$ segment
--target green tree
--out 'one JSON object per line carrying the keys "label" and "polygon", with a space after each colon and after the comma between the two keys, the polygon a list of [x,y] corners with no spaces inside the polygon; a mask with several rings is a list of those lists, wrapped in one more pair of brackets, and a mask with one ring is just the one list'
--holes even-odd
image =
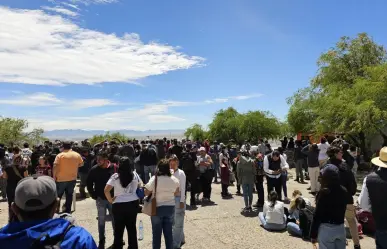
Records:
{"label": "green tree", "polygon": [[242,115],[242,121],[239,125],[239,133],[243,138],[251,140],[256,141],[260,138],[277,138],[281,135],[281,131],[280,122],[270,112],[258,111],[250,111]]}
{"label": "green tree", "polygon": [[351,140],[365,152],[367,147],[366,136],[381,131],[386,127],[384,107],[387,99],[377,91],[385,88],[386,82],[385,77],[387,56],[384,48],[375,43],[367,34],[363,33],[354,38],[344,37],[331,49],[321,55],[317,63],[319,68],[318,73],[313,79],[309,87],[300,90],[289,99],[290,107],[288,118],[289,123],[295,131],[320,133],[327,132],[338,132],[346,133]]}
{"label": "green tree", "polygon": [[231,139],[236,139],[234,140],[241,141],[239,130],[239,123],[242,119],[241,114],[238,113],[236,109],[230,107],[224,110],[222,109],[215,113],[213,121],[209,125],[209,135],[212,140],[216,140],[226,142]]}
{"label": "green tree", "polygon": [[186,130],[184,134],[185,136],[186,137],[191,139],[195,141],[205,141],[203,140],[207,139],[207,133],[200,124],[194,124]]}
{"label": "green tree", "polygon": [[8,145],[18,144],[19,143],[25,139],[25,135],[23,131],[28,127],[28,123],[26,120],[13,118],[5,118],[1,117],[0,120],[0,141],[5,144]]}
{"label": "green tree", "polygon": [[124,134],[117,132],[109,133],[111,132],[107,132],[104,134],[94,135],[93,137],[89,139],[89,141],[91,145],[97,144],[106,141],[112,141],[114,140],[120,143],[122,142],[124,143],[128,141],[129,139],[129,137]]}
{"label": "green tree", "polygon": [[44,132],[44,130],[40,128],[36,128],[31,131],[32,132],[25,133],[25,141],[32,145],[40,144],[43,142],[49,140],[43,136]]}

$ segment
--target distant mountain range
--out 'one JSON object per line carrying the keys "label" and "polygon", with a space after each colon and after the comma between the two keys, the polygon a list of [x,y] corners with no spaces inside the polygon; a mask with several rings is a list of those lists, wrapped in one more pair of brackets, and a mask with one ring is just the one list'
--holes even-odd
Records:
{"label": "distant mountain range", "polygon": [[108,131],[104,130],[93,130],[71,129],[64,129],[60,130],[53,130],[44,132],[44,136],[52,140],[56,139],[79,140],[89,138],[95,135],[101,135],[110,132],[110,133],[119,132],[129,137],[140,139],[145,139],[149,136],[151,138],[161,138],[165,137],[170,138],[180,138],[184,137],[184,130],[149,130],[145,131],[127,130],[112,130]]}

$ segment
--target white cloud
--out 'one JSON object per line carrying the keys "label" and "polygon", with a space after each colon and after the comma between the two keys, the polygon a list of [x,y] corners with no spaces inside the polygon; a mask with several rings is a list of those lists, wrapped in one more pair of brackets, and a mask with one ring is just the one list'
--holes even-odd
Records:
{"label": "white cloud", "polygon": [[[179,52],[177,47],[153,42],[147,43],[142,42],[138,34],[126,34],[121,37],[114,34],[110,34],[82,28],[73,22],[59,15],[51,15],[41,10],[12,9],[0,6],[0,82],[48,85],[87,84],[95,84],[107,82],[120,82],[133,83],[148,76],[164,74],[170,71],[189,68],[201,65],[203,58],[195,56],[189,56]],[[113,2],[108,0],[88,1],[86,2],[104,3]],[[79,3],[85,1],[75,1]]]}
{"label": "white cloud", "polygon": [[42,9],[49,11],[54,12],[65,15],[72,17],[74,17],[78,16],[78,13],[75,12],[58,6],[54,7],[43,6]]}
{"label": "white cloud", "polygon": [[55,95],[48,93],[41,92],[37,93],[28,94],[18,93],[18,96],[10,98],[0,99],[0,104],[20,106],[36,107],[43,106],[59,106],[69,108],[86,109],[84,108],[98,107],[114,105],[118,104],[113,101],[108,99],[76,99],[72,100],[68,99],[58,99]]}
{"label": "white cloud", "polygon": [[69,7],[79,11],[80,10],[82,10],[76,5],[64,2],[61,2],[61,4],[67,7]]}
{"label": "white cloud", "polygon": [[21,106],[48,106],[57,105],[61,103],[62,101],[55,97],[55,95],[47,93],[33,93],[35,94],[23,95],[18,95],[18,96],[14,98],[4,99],[0,99],[0,104],[12,105]]}
{"label": "white cloud", "polygon": [[[224,98],[215,98],[211,101],[207,100],[194,102],[182,101],[174,101],[172,100],[141,104],[125,104],[107,99],[81,99],[75,100],[58,98],[54,95],[47,93],[38,93],[34,94],[30,94],[35,101],[31,100],[27,103],[31,105],[34,103],[38,104],[43,103],[60,107],[69,107],[75,109],[106,106],[111,105],[129,105],[129,107],[103,113],[86,116],[68,116],[64,115],[60,116],[52,116],[52,113],[66,113],[59,109],[55,111],[48,109],[48,114],[40,117],[27,118],[31,124],[30,128],[40,127],[46,130],[61,129],[84,129],[88,130],[93,129],[111,130],[122,129],[132,129],[141,130],[154,129],[162,124],[167,125],[167,127],[177,127],[177,124],[182,124],[189,125],[190,121],[185,117],[185,113],[178,115],[172,114],[170,109],[189,106],[194,106],[199,107],[212,104],[219,104],[231,101],[240,101],[261,96],[260,94],[243,95]],[[18,97],[18,99],[12,99],[14,105],[18,104],[17,100],[21,101],[22,97]],[[45,101],[37,102],[36,99],[47,100]],[[8,105],[9,99],[3,102]],[[23,106],[28,104],[22,102]]]}

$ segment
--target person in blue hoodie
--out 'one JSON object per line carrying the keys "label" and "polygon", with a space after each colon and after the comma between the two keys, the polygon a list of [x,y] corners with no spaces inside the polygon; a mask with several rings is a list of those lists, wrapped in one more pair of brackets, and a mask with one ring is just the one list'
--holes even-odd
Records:
{"label": "person in blue hoodie", "polygon": [[55,246],[62,249],[97,249],[96,243],[90,233],[81,227],[75,226],[69,220],[61,218],[54,218],[55,212],[59,202],[57,195],[55,180],[48,176],[34,176],[23,178],[18,184],[15,191],[15,199],[11,206],[12,210],[19,220],[19,222],[13,222],[0,229],[0,244],[2,249],[27,248],[44,248],[44,246]]}

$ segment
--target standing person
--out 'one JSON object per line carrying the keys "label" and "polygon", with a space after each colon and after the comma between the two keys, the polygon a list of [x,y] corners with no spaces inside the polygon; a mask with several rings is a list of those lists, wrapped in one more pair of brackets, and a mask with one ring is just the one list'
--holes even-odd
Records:
{"label": "standing person", "polygon": [[242,186],[243,193],[245,205],[244,212],[251,211],[252,211],[253,194],[254,182],[254,175],[255,171],[254,166],[254,160],[249,158],[247,155],[247,152],[241,151],[239,156],[239,160],[237,166],[237,173],[239,181]]}
{"label": "standing person", "polygon": [[320,170],[319,165],[320,165],[319,160],[319,153],[318,145],[316,144],[311,144],[313,145],[308,145],[303,148],[302,151],[307,157],[308,170],[310,179],[311,189],[311,194],[314,195],[318,192],[320,188],[318,180],[320,174]]}
{"label": "standing person", "polygon": [[186,179],[187,181],[190,185],[190,204],[189,204],[191,208],[195,208],[196,206],[196,202],[195,193],[199,193],[200,179],[200,173],[198,169],[195,164],[197,159],[196,152],[192,151],[192,144],[187,144],[186,146],[186,150],[187,151],[183,152],[182,159],[182,168],[184,171],[186,175]]}
{"label": "standing person", "polygon": [[210,150],[210,155],[213,162],[214,172],[214,183],[218,183],[218,173],[220,177],[220,159],[219,161],[220,156],[217,143],[216,145],[215,143],[212,148]]}
{"label": "standing person", "polygon": [[86,194],[85,189],[87,185],[87,178],[89,171],[90,170],[92,166],[92,162],[94,158],[94,157],[90,152],[89,148],[87,147],[83,147],[81,150],[83,162],[84,162],[83,167],[82,165],[79,169],[80,183],[79,187],[80,197],[82,198],[86,198]]}
{"label": "standing person", "polygon": [[296,177],[295,181],[300,182],[303,184],[305,184],[304,179],[303,168],[305,157],[305,156],[302,152],[302,141],[298,140],[295,141],[296,146],[294,154],[294,158],[296,162]]}
{"label": "standing person", "polygon": [[28,161],[28,172],[32,172],[32,168],[33,168],[37,165],[32,165],[31,162],[31,158],[32,152],[29,147],[29,145],[27,142],[23,144],[23,148],[24,147],[21,151],[21,154],[23,158],[27,161]]}
{"label": "standing person", "polygon": [[[123,234],[126,227],[128,238],[128,249],[138,249],[136,222],[139,205],[139,199],[136,193],[137,188],[141,187],[142,185],[141,179],[137,173],[133,171],[134,168],[133,161],[127,157],[122,157],[119,162],[118,173],[113,174],[107,183],[104,192],[107,201],[112,204],[112,211],[114,222],[114,236],[113,249],[123,249]],[[114,196],[113,198],[111,192],[114,188]]]}
{"label": "standing person", "polygon": [[341,185],[340,180],[339,170],[336,166],[328,164],[322,171],[322,186],[320,191],[318,192],[316,200],[316,206],[310,233],[312,242],[314,244],[318,243],[321,249],[346,249],[346,239],[344,223],[347,201],[347,190]]}
{"label": "standing person", "polygon": [[[288,197],[287,189],[288,173],[286,169],[284,169],[281,174],[282,183],[282,187],[284,194],[284,203],[288,204],[290,203],[290,199]],[[287,156],[284,152],[284,148],[282,147],[278,147],[277,149],[280,153],[283,158],[287,161]]]}
{"label": "standing person", "polygon": [[318,158],[319,162],[319,166],[321,167],[325,165],[329,158],[327,154],[327,151],[330,146],[325,137],[323,137],[320,139],[320,143],[318,144],[319,154]]}
{"label": "standing person", "polygon": [[254,205],[252,206],[257,207],[263,207],[264,203],[264,187],[263,185],[265,173],[264,168],[264,158],[263,154],[259,153],[256,158],[255,165],[255,183],[257,191],[258,197],[257,203]]}
{"label": "standing person", "polygon": [[155,192],[156,198],[156,216],[151,216],[152,230],[153,235],[152,240],[152,249],[161,249],[161,239],[162,233],[164,233],[165,245],[165,249],[173,249],[173,237],[172,226],[175,213],[175,195],[180,194],[179,186],[180,186],[179,180],[175,177],[171,175],[169,163],[167,159],[161,159],[158,164],[156,176],[152,177],[145,187],[145,195],[149,196],[153,192]]}
{"label": "standing person", "polygon": [[15,147],[14,152],[16,152],[13,157],[13,159],[10,166],[4,168],[3,175],[2,177],[7,180],[6,188],[6,192],[9,210],[9,222],[16,221],[17,219],[14,213],[11,209],[11,205],[15,200],[15,190],[19,181],[24,178],[28,176],[28,172],[26,167],[22,165],[22,160],[23,162],[22,156],[20,155],[17,147]]}
{"label": "standing person", "polygon": [[282,198],[282,178],[281,180],[282,172],[283,170],[287,170],[289,169],[289,165],[288,164],[284,158],[277,149],[270,154],[265,156],[264,161],[264,170],[266,175],[267,185],[267,189],[268,195],[274,188],[277,193],[280,201]]}
{"label": "standing person", "polygon": [[357,160],[358,154],[356,146],[352,145],[351,145],[348,152],[349,152],[349,154],[353,157],[354,163],[352,170],[353,173],[355,177],[356,180],[357,176],[358,164]]}
{"label": "standing person", "polygon": [[355,212],[354,201],[353,197],[356,193],[357,188],[357,184],[352,171],[348,169],[348,167],[343,160],[343,151],[338,147],[331,146],[327,151],[329,157],[328,164],[332,164],[338,168],[340,184],[347,189],[347,193],[346,198],[347,204],[347,208],[345,214],[345,219],[347,220],[352,238],[354,244],[356,249],[360,249],[360,243],[358,229],[358,225]]}
{"label": "standing person", "polygon": [[259,153],[263,155],[267,154],[266,153],[266,146],[263,140],[264,139],[259,138],[261,139],[258,139],[258,149],[257,153],[259,154]]}
{"label": "standing person", "polygon": [[57,155],[54,162],[53,174],[53,178],[55,179],[57,187],[57,191],[59,199],[61,199],[64,193],[66,194],[65,213],[71,213],[71,209],[73,198],[73,194],[76,183],[78,168],[82,166],[83,162],[82,158],[78,152],[72,151],[71,143],[65,141],[62,146],[64,151]]}
{"label": "standing person", "polygon": [[[106,198],[104,191],[106,184],[114,173],[114,167],[109,167],[108,153],[104,152],[100,152],[97,157],[97,165],[93,166],[89,172],[87,179],[87,189],[92,199],[96,201],[96,205],[97,209],[98,217],[99,249],[105,248],[105,224],[107,216],[106,215],[106,211],[107,209],[111,215],[112,213],[112,205]],[[114,228],[114,216],[112,220],[113,230]]]}
{"label": "standing person", "polygon": [[286,217],[284,209],[284,204],[278,200],[278,195],[275,191],[271,191],[269,195],[269,201],[265,202],[265,204],[263,208],[263,212],[260,212],[258,216],[263,227],[268,230],[276,231],[280,231],[285,229],[286,227]]}
{"label": "standing person", "polygon": [[182,159],[183,147],[178,143],[177,139],[174,139],[173,142],[173,146],[169,147],[168,152],[168,156],[175,155],[177,156],[180,161]]}
{"label": "standing person", "polygon": [[39,164],[36,168],[35,171],[37,175],[44,175],[52,177],[52,170],[45,157],[41,156],[39,159]]}
{"label": "standing person", "polygon": [[157,154],[155,150],[153,147],[145,146],[141,152],[140,157],[140,163],[144,168],[144,182],[148,182],[149,180],[149,173],[152,177],[155,174],[156,166],[158,162]]}
{"label": "standing person", "polygon": [[200,179],[203,192],[203,202],[211,202],[211,194],[212,186],[211,188],[212,178],[211,167],[213,163],[211,157],[207,154],[205,149],[204,147],[200,147],[198,151],[199,151],[199,157],[198,155],[196,164],[200,171]]}
{"label": "standing person", "polygon": [[283,145],[281,147],[285,149],[286,149],[288,144],[288,140],[287,137],[283,137],[285,138],[281,141],[281,145]]}
{"label": "standing person", "polygon": [[181,248],[182,245],[185,244],[184,225],[184,220],[186,205],[185,198],[186,200],[186,176],[183,170],[179,169],[179,161],[176,155],[172,155],[169,160],[170,169],[173,171],[173,176],[179,180],[179,188],[180,192],[179,195],[175,196],[175,210],[173,226],[173,248]]}
{"label": "standing person", "polygon": [[221,180],[222,190],[221,194],[222,198],[228,198],[232,197],[231,193],[228,192],[228,188],[230,183],[230,169],[228,165],[229,161],[225,158],[222,159],[221,168],[221,176],[220,174]]}
{"label": "standing person", "polygon": [[61,218],[56,218],[55,215],[56,208],[59,203],[57,198],[56,185],[53,179],[47,176],[34,176],[25,178],[18,183],[15,192],[15,199],[12,205],[12,210],[18,218],[20,222],[13,222],[0,229],[0,242],[1,248],[7,249],[12,248],[51,248],[74,249],[97,249],[96,245],[91,234],[81,227],[74,225],[71,217]]}
{"label": "standing person", "polygon": [[372,213],[375,221],[375,225],[376,229],[375,236],[376,249],[383,249],[387,248],[387,191],[385,191],[387,188],[387,147],[383,147],[380,151],[379,156],[372,159],[371,163],[379,167],[376,171],[372,173],[365,177],[360,195],[359,196],[359,206],[364,210]]}

